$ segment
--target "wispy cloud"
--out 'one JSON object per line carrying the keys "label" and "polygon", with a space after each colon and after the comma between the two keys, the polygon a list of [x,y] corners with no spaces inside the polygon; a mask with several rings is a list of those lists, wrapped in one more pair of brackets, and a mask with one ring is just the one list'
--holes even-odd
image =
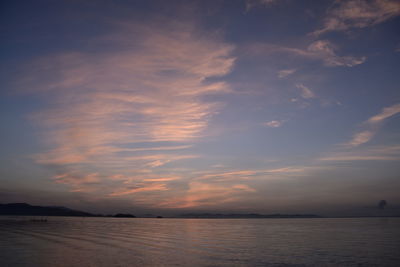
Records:
{"label": "wispy cloud", "polygon": [[65,184],[69,185],[72,189],[73,192],[89,192],[96,191],[97,187],[97,185],[101,182],[101,178],[100,178],[98,173],[92,173],[84,175],[83,175],[79,173],[78,174],[74,173],[65,173],[54,176],[53,179],[56,183]]}
{"label": "wispy cloud", "polygon": [[[284,167],[261,170],[250,170],[216,171],[205,171],[194,173],[192,179],[183,179],[179,176],[157,176],[151,173],[146,173],[132,177],[121,175],[113,177],[116,181],[124,182],[121,185],[112,187],[113,191],[108,194],[108,197],[117,198],[123,198],[129,196],[136,200],[139,199],[153,206],[164,208],[201,208],[215,206],[228,203],[239,203],[257,193],[257,188],[248,183],[268,179],[280,179],[287,177],[300,176],[309,170],[308,168],[300,167]],[[188,184],[180,190],[175,190],[177,180]],[[156,199],[149,198],[147,194],[152,194],[151,196]],[[172,187],[169,183],[173,183]]]}
{"label": "wispy cloud", "polygon": [[261,181],[269,180],[281,180],[290,177],[300,177],[315,169],[314,167],[294,166],[288,166],[290,167],[275,168],[260,170],[249,170],[219,171],[213,171],[202,173],[198,173],[188,184],[189,189],[180,195],[166,200],[160,203],[160,207],[169,208],[198,208],[217,207],[220,205],[233,204],[238,207],[250,199],[259,197],[259,193],[257,189],[254,185]]}
{"label": "wispy cloud", "polygon": [[[174,22],[173,30],[167,26],[153,25],[140,27],[126,23],[115,24],[120,29],[111,35],[91,41],[108,44],[109,50],[102,52],[66,52],[41,59],[29,65],[25,81],[30,92],[52,100],[48,107],[32,116],[35,122],[43,126],[43,137],[48,149],[36,155],[35,160],[41,164],[56,166],[58,170],[77,173],[76,178],[58,177],[57,181],[74,186],[80,178],[84,179],[87,170],[95,170],[105,177],[121,174],[133,174],[144,167],[150,169],[158,168],[170,162],[198,157],[184,151],[193,146],[191,142],[206,135],[205,130],[211,117],[221,108],[220,103],[203,100],[205,95],[230,92],[229,86],[222,81],[209,82],[207,78],[225,75],[230,72],[235,60],[231,55],[232,46],[223,42],[219,38],[202,34],[192,25]],[[126,191],[121,190],[110,195],[126,195],[147,190],[133,188]],[[153,186],[147,189],[157,189]]]}
{"label": "wispy cloud", "polygon": [[330,67],[341,66],[352,67],[364,63],[366,57],[342,56],[338,56],[335,52],[337,49],[333,43],[327,40],[317,40],[309,45],[305,54],[311,57],[319,58],[323,61],[325,65]]}
{"label": "wispy cloud", "polygon": [[165,201],[159,204],[160,207],[169,208],[197,208],[212,207],[237,201],[245,194],[252,193],[251,189],[244,190],[241,186],[234,188],[238,185],[219,185],[204,183],[205,182],[194,181],[189,184],[189,189],[183,196],[179,196]]}
{"label": "wispy cloud", "polygon": [[370,118],[365,122],[363,124],[365,129],[356,133],[353,137],[346,145],[352,147],[358,146],[368,142],[375,136],[378,131],[380,127],[382,122],[388,118],[400,113],[400,104],[396,104],[389,107],[384,108],[380,113]]}
{"label": "wispy cloud", "polygon": [[392,161],[400,159],[400,146],[394,145],[396,146],[377,146],[363,149],[354,151],[353,150],[349,151],[343,151],[331,153],[329,155],[319,158],[320,161],[335,161],[333,162],[345,161]]}
{"label": "wispy cloud", "polygon": [[302,167],[294,166],[290,166],[288,167],[275,168],[267,169],[242,170],[228,171],[216,171],[208,172],[201,174],[197,175],[195,179],[198,180],[206,180],[214,182],[223,182],[232,181],[241,182],[247,180],[252,180],[257,179],[261,177],[273,176],[277,176],[281,177],[284,176],[288,176],[296,174],[297,175],[302,173],[306,170]]}
{"label": "wispy cloud", "polygon": [[362,28],[372,26],[383,22],[399,15],[400,15],[400,2],[396,0],[350,0],[346,1],[335,1],[333,6],[328,11],[322,28],[314,32],[315,35],[319,35],[331,31],[345,31],[354,28]]}
{"label": "wispy cloud", "polygon": [[381,122],[388,118],[397,114],[400,113],[400,102],[399,104],[395,104],[391,106],[387,107],[384,108],[381,113],[378,114],[368,119],[367,123],[372,124],[380,123]]}
{"label": "wispy cloud", "polygon": [[285,69],[278,71],[278,77],[280,78],[284,78],[296,72],[298,70],[296,69]]}
{"label": "wispy cloud", "polygon": [[378,132],[385,120],[400,113],[400,104],[396,104],[391,106],[383,108],[381,112],[371,117],[362,124],[363,129],[354,134],[351,140],[339,146],[338,150],[327,153],[325,156],[318,158],[318,161],[327,162],[342,162],[365,161],[398,161],[400,158],[400,146],[396,145],[379,145],[361,146],[364,144],[368,143]]}
{"label": "wispy cloud", "polygon": [[375,135],[376,134],[376,130],[374,129],[367,129],[369,130],[362,131],[355,134],[354,135],[352,139],[348,144],[350,146],[358,146],[365,143],[369,142]]}
{"label": "wispy cloud", "polygon": [[157,184],[143,185],[143,184],[135,186],[136,187],[124,189],[120,191],[116,191],[110,194],[109,196],[113,197],[118,196],[123,196],[132,194],[140,192],[155,191],[163,191],[168,190],[166,187],[166,185],[161,183],[162,184]]}
{"label": "wispy cloud", "polygon": [[316,97],[314,93],[311,89],[306,86],[302,84],[296,84],[296,87],[300,89],[301,89],[301,94],[302,98],[307,99],[314,98]]}
{"label": "wispy cloud", "polygon": [[[352,56],[342,56],[337,54],[338,47],[334,45],[331,41],[325,40],[318,40],[313,42],[304,48],[299,48],[283,46],[268,44],[255,44],[246,48],[250,54],[254,54],[258,56],[262,54],[281,53],[285,53],[292,54],[312,60],[319,60],[323,62],[325,66],[330,67],[353,67],[357,65],[361,64],[365,62],[366,58],[365,56],[358,57]],[[279,71],[278,74],[279,77]]]}
{"label": "wispy cloud", "polygon": [[256,189],[253,188],[247,185],[243,184],[236,184],[232,186],[233,189],[244,190],[242,191],[251,192],[256,192]]}
{"label": "wispy cloud", "polygon": [[283,121],[273,120],[268,122],[267,122],[262,125],[264,125],[268,127],[275,128],[281,127],[283,123]]}

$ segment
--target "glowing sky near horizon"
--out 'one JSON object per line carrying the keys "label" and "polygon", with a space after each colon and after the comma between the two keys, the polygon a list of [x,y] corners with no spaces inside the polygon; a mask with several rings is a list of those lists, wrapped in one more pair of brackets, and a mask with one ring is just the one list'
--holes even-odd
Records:
{"label": "glowing sky near horizon", "polygon": [[117,209],[192,211],[276,212],[320,211],[373,205],[382,198],[400,207],[400,87],[400,2],[395,0],[301,1],[287,0],[209,1],[4,1],[1,5],[1,100],[0,202],[29,202],[35,204],[57,204],[102,211]]}

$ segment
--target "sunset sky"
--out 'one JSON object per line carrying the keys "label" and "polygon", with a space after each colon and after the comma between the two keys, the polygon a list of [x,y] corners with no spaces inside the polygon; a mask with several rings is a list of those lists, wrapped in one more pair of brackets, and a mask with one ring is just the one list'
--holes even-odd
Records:
{"label": "sunset sky", "polygon": [[119,211],[176,213],[193,212],[322,213],[366,213],[384,198],[391,207],[400,207],[400,1],[394,0],[303,0],[127,1],[36,1],[8,0],[0,3],[1,63],[0,86],[0,203],[21,202],[42,205],[61,205],[93,212],[115,212]]}

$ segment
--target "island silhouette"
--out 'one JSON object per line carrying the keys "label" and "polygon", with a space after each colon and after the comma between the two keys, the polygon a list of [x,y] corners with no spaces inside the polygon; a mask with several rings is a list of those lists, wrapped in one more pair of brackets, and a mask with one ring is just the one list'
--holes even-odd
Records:
{"label": "island silhouette", "polygon": [[131,214],[119,213],[113,215],[109,215],[105,216],[100,214],[94,214],[87,212],[76,210],[70,209],[65,207],[57,206],[36,206],[25,203],[10,203],[8,204],[0,204],[0,215],[13,215],[36,216],[65,216],[88,217],[105,217],[128,218],[135,218],[136,216]]}
{"label": "island silhouette", "polygon": [[[37,216],[67,216],[90,217],[103,217],[126,218],[136,218],[137,216],[131,214],[123,213],[118,213],[114,215],[110,215],[94,214],[87,212],[70,209],[65,207],[55,206],[36,206],[25,203],[10,203],[8,204],[0,204],[0,215],[14,215]],[[248,218],[319,218],[322,216],[311,214],[274,214],[266,215],[253,213],[247,214],[223,214],[199,213],[201,214],[193,213],[188,213],[175,216],[170,216],[176,218]],[[151,218],[165,218],[159,215]],[[149,216],[144,216],[147,218]]]}
{"label": "island silhouette", "polygon": [[385,201],[380,201],[376,209],[381,212],[367,215],[343,216],[324,216],[313,214],[284,214],[280,213],[270,214],[246,213],[229,213],[225,214],[221,213],[187,213],[174,215],[164,216],[149,214],[139,215],[135,215],[128,213],[120,213],[104,215],[102,214],[95,214],[83,211],[71,209],[66,207],[58,206],[37,206],[24,203],[16,203],[0,204],[0,215],[17,216],[64,216],[87,217],[102,217],[125,218],[186,218],[191,219],[195,218],[200,219],[226,219],[230,218],[235,219],[247,219],[268,218],[272,219],[277,218],[348,218],[371,217],[400,217],[400,215],[396,212],[383,214],[382,211],[388,203]]}

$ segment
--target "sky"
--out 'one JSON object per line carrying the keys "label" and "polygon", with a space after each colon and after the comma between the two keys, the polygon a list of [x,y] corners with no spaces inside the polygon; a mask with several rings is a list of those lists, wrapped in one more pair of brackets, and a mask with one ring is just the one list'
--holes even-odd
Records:
{"label": "sky", "polygon": [[400,0],[301,0],[129,1],[116,0],[110,1],[36,1],[8,0],[0,3],[0,112],[1,120],[0,143],[0,203],[25,202],[40,205],[60,205],[92,212],[116,212],[180,214],[190,212],[360,214],[374,214],[379,200],[385,199],[393,212],[399,212],[400,203]]}

